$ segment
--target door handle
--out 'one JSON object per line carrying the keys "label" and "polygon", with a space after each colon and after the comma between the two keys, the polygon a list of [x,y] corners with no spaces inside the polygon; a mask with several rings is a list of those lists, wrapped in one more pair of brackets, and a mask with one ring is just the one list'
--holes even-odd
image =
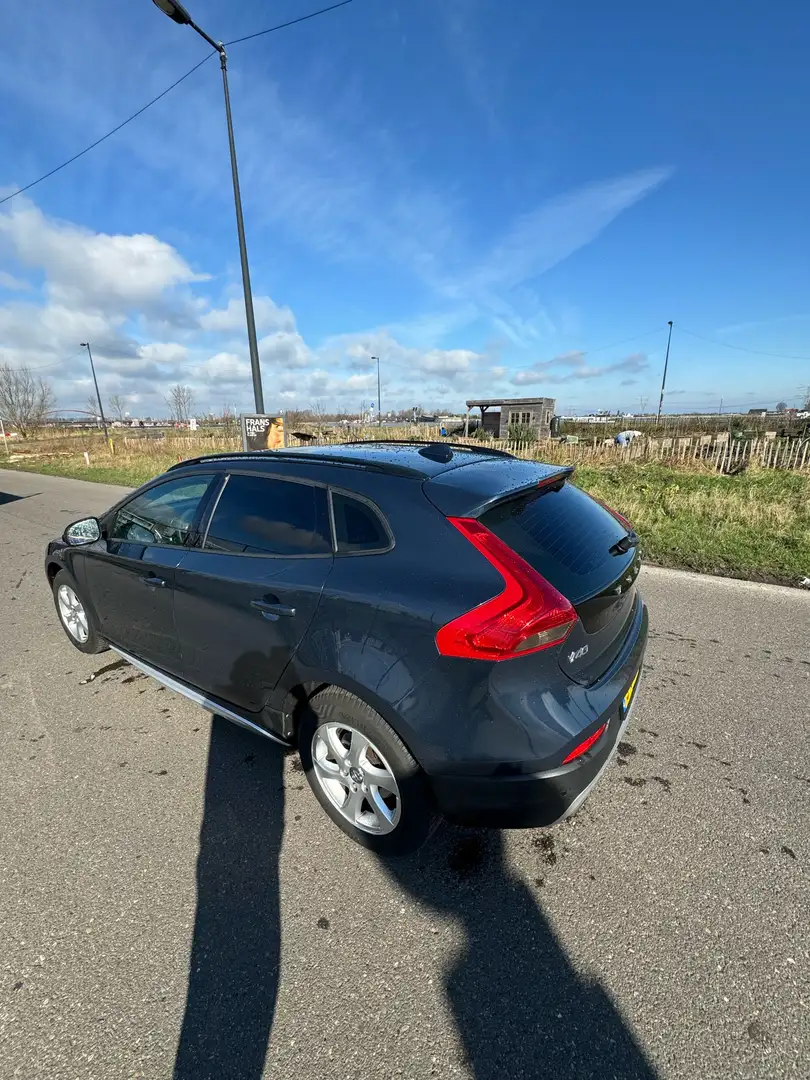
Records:
{"label": "door handle", "polygon": [[274,620],[280,616],[294,617],[296,612],[294,607],[275,602],[275,603],[262,600],[253,600],[250,605],[261,612],[264,617]]}
{"label": "door handle", "polygon": [[167,581],[152,574],[141,577],[141,580],[144,585],[151,587],[166,587]]}

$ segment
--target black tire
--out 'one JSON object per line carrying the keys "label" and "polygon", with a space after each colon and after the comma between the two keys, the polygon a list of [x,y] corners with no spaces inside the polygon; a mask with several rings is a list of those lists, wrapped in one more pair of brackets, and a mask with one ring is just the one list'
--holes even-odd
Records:
{"label": "black tire", "polygon": [[[65,570],[61,570],[55,575],[52,585],[53,597],[58,617],[68,639],[75,648],[84,653],[89,654],[101,653],[109,648],[106,642],[100,637],[92,614],[78,586],[72,576]],[[59,597],[59,590],[63,585],[71,590],[81,605],[87,620],[87,640],[81,641],[71,630],[66,623],[60,608]]]}
{"label": "black tire", "polygon": [[[298,728],[298,747],[302,765],[313,793],[325,812],[339,828],[360,845],[382,856],[401,856],[415,851],[425,842],[441,821],[435,807],[423,772],[403,742],[391,727],[373,708],[345,689],[337,687],[329,687],[315,694],[305,707]],[[365,831],[350,822],[328,796],[319,779],[313,763],[313,740],[317,730],[326,723],[343,723],[369,739],[382,755],[394,776],[399,790],[399,819],[392,831],[380,834]]]}

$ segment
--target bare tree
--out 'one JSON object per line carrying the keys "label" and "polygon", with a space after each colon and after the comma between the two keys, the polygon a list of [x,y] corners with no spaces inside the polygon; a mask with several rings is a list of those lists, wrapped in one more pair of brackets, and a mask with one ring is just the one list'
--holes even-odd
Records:
{"label": "bare tree", "polygon": [[179,422],[187,422],[189,418],[191,409],[193,402],[193,392],[190,387],[181,384],[177,384],[171,388],[169,393],[165,399],[171,411],[172,417]]}
{"label": "bare tree", "polygon": [[119,421],[123,421],[124,419],[126,400],[118,394],[110,396],[108,400],[108,405],[113,414]]}
{"label": "bare tree", "polygon": [[42,378],[34,375],[28,367],[13,368],[7,362],[0,365],[0,412],[7,423],[13,426],[24,439],[35,428],[41,424],[54,404],[54,396],[50,385]]}

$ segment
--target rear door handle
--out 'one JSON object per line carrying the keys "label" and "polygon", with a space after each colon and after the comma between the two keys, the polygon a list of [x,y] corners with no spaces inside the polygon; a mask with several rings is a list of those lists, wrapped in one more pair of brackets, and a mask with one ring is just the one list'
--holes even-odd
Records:
{"label": "rear door handle", "polygon": [[294,607],[275,602],[276,603],[262,600],[253,600],[250,605],[261,612],[264,617],[276,620],[279,616],[294,617],[296,612]]}
{"label": "rear door handle", "polygon": [[166,587],[167,581],[154,575],[151,574],[141,577],[141,580],[144,585],[151,587]]}

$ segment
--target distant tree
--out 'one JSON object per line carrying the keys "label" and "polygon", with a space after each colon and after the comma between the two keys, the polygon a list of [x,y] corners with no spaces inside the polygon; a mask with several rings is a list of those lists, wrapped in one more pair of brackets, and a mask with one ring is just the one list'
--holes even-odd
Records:
{"label": "distant tree", "polygon": [[781,414],[786,412],[787,408],[787,402],[781,401],[776,404],[776,412]]}
{"label": "distant tree", "polygon": [[112,395],[108,400],[108,405],[114,417],[120,421],[124,420],[126,400],[119,395]]}
{"label": "distant tree", "polygon": [[26,438],[30,432],[41,424],[54,405],[54,396],[50,385],[42,378],[33,374],[27,366],[13,368],[9,363],[2,363],[0,367],[0,412],[6,424],[14,427],[21,437]]}
{"label": "distant tree", "polygon": [[178,384],[171,388],[166,398],[166,402],[170,409],[173,418],[180,422],[187,422],[189,418],[193,402],[193,390],[188,386]]}

